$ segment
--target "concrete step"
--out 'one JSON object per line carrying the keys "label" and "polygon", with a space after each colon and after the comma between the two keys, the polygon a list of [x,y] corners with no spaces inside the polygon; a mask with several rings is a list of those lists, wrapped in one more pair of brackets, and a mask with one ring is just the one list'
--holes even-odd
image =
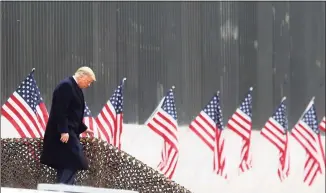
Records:
{"label": "concrete step", "polygon": [[32,189],[27,189],[17,188],[1,187],[1,193],[52,193],[49,191],[43,191]]}
{"label": "concrete step", "polygon": [[38,184],[37,190],[33,189],[12,188],[6,187],[1,187],[1,193],[50,193],[59,192],[63,193],[67,192],[72,193],[121,193],[139,193],[136,191],[113,189],[99,188],[84,186],[73,186],[58,184]]}
{"label": "concrete step", "polygon": [[56,191],[60,192],[79,193],[121,193],[139,193],[136,191],[126,190],[116,189],[98,188],[86,186],[67,185],[61,184],[38,184],[37,189],[43,191]]}

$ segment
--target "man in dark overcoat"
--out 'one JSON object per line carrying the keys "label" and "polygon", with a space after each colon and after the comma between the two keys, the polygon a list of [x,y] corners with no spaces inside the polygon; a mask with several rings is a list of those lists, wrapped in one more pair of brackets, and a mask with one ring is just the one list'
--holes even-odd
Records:
{"label": "man in dark overcoat", "polygon": [[60,82],[56,87],[53,93],[52,103],[48,121],[44,137],[43,150],[41,156],[41,163],[51,167],[57,170],[57,182],[71,185],[75,183],[75,176],[78,170],[88,170],[88,162],[83,152],[83,149],[79,137],[81,133],[86,132],[92,133],[83,122],[83,117],[85,105],[84,97],[82,89],[89,87],[93,81],[96,81],[94,73],[89,67],[81,67],[76,71],[75,75],[67,78]]}

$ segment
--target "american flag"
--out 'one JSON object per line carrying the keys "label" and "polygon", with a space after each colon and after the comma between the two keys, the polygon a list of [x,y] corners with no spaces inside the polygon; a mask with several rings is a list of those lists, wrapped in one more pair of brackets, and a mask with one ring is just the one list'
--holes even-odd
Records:
{"label": "american flag", "polygon": [[241,161],[239,165],[240,172],[244,172],[252,167],[251,163],[252,161],[252,156],[250,148],[251,139],[252,123],[252,90],[253,88],[251,87],[245,98],[242,102],[239,108],[236,109],[236,111],[229,120],[227,126],[230,129],[242,138],[243,146],[242,144],[241,155]]}
{"label": "american flag", "polygon": [[322,169],[324,164],[322,153],[319,151],[323,151],[320,133],[318,126],[317,117],[316,111],[314,103],[314,97],[308,105],[302,116],[292,130],[292,135],[301,146],[306,150],[307,156],[304,167],[304,182],[308,184],[309,186],[312,185],[318,173],[322,174],[323,173]]}
{"label": "american flag", "polygon": [[224,170],[225,169],[225,165],[224,142],[224,138],[222,130],[223,130],[223,117],[221,108],[220,103],[219,92],[213,96],[210,101],[199,114],[192,122],[189,127],[214,153],[213,160],[213,168],[215,173],[227,179],[227,175]]}
{"label": "american flag", "polygon": [[[325,116],[324,116],[319,125],[320,131],[326,132],[326,128],[324,127],[326,127],[326,123]],[[324,159],[325,166],[326,166],[326,162],[325,151],[325,147],[324,149],[323,147],[322,152]]]}
{"label": "american flag", "polygon": [[319,125],[320,130],[324,132],[326,132],[326,122],[325,115]]}
{"label": "american flag", "polygon": [[175,148],[166,141],[164,141],[163,147],[161,155],[162,155],[162,159],[158,166],[158,170],[160,171],[166,176],[170,179],[172,179],[173,176],[177,165],[179,153],[179,150]]}
{"label": "american flag", "polygon": [[114,92],[113,94],[104,106],[101,111],[96,118],[96,121],[99,129],[100,137],[101,139],[106,141],[112,144],[119,149],[121,149],[121,137],[123,126],[123,90],[124,82],[126,79],[125,77],[121,82],[121,83]]}
{"label": "american flag", "polygon": [[261,131],[261,135],[263,136],[276,147],[279,151],[279,165],[277,173],[281,181],[286,180],[284,179],[288,177],[290,169],[290,162],[289,145],[288,136],[289,138],[288,125],[287,113],[286,109],[285,100],[286,98],[284,97],[281,102],[280,104],[274,113],[269,119]]}
{"label": "american flag", "polygon": [[3,116],[9,121],[19,134],[23,138],[36,138],[43,137],[45,129],[48,119],[48,113],[46,107],[40,94],[40,92],[35,79],[34,78],[34,68],[31,73],[22,81],[20,85],[9,98],[6,103],[2,106],[1,111]]}
{"label": "american flag", "polygon": [[158,106],[156,111],[152,117],[151,116],[149,120],[146,125],[163,138],[164,141],[162,153],[162,159],[158,167],[159,171],[160,171],[166,176],[171,179],[175,171],[178,161],[179,154],[178,141],[177,133],[178,129],[176,108],[174,98],[173,91],[171,88],[164,98],[162,104]]}
{"label": "american flag", "polygon": [[212,99],[210,101],[199,114],[190,124],[189,126],[190,130],[194,132],[207,146],[207,147],[213,151],[214,151],[215,143],[217,121],[217,101],[218,103],[217,95],[214,95]]}
{"label": "american flag", "polygon": [[[84,116],[83,121],[86,126],[91,130],[93,131],[93,136],[94,138],[98,138],[99,136],[97,125],[96,121],[95,120],[92,116],[91,112],[88,106],[85,101],[85,103]],[[81,137],[92,137],[87,135],[90,135],[85,132],[84,131],[81,135]]]}

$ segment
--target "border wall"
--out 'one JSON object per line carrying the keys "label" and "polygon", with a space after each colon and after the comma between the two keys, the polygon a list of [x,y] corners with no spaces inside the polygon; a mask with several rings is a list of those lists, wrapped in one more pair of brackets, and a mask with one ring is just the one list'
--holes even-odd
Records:
{"label": "border wall", "polygon": [[49,110],[54,86],[62,79],[71,74],[81,65],[90,65],[96,73],[98,81],[85,92],[87,102],[94,116],[98,113],[122,78],[127,77],[125,90],[124,123],[143,123],[149,117],[161,98],[172,85],[176,86],[176,105],[180,124],[189,124],[216,91],[220,89],[225,121],[229,118],[250,86],[254,86],[254,102],[253,123],[255,128],[261,128],[285,94],[288,98],[289,118],[290,128],[296,122],[312,96],[316,96],[316,102],[319,119],[325,114],[325,2],[1,2],[1,105],[6,100],[32,68],[36,68],[35,76],[46,104]]}

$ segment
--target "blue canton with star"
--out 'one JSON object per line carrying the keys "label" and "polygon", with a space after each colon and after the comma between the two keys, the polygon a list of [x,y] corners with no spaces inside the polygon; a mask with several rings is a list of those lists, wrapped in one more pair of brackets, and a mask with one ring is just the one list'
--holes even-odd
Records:
{"label": "blue canton with star", "polygon": [[247,116],[252,117],[252,98],[251,91],[249,91],[247,95],[243,101],[242,102],[239,108],[241,108],[239,109],[247,115]]}
{"label": "blue canton with star", "polygon": [[173,91],[171,90],[170,89],[166,96],[162,105],[162,109],[166,112],[176,120],[177,120],[177,115],[175,103],[174,98]]}
{"label": "blue canton with star", "polygon": [[284,102],[283,100],[277,109],[274,113],[272,117],[275,121],[279,123],[284,129],[284,135],[288,129],[288,121],[286,111],[286,104],[285,106]]}
{"label": "blue canton with star", "polygon": [[18,88],[17,87],[16,93],[18,93],[26,103],[30,106],[32,110],[36,113],[36,107],[43,101],[40,95],[40,92],[33,75],[33,72],[31,72],[22,82]]}
{"label": "blue canton with star", "polygon": [[114,94],[110,97],[110,101],[114,108],[116,113],[118,114],[123,112],[123,96],[122,91],[123,87],[123,83],[122,82],[114,92]]}
{"label": "blue canton with star", "polygon": [[207,104],[203,110],[216,124],[216,125],[219,129],[223,129],[223,119],[222,112],[220,104],[220,99],[218,95],[216,94],[212,97],[211,101]]}
{"label": "blue canton with star", "polygon": [[90,110],[85,101],[84,117],[91,117],[92,115]]}
{"label": "blue canton with star", "polygon": [[316,109],[314,104],[311,105],[311,106],[306,112],[302,118],[302,121],[306,123],[313,131],[314,132],[317,134],[321,133],[320,132],[318,126],[318,121],[317,116]]}

